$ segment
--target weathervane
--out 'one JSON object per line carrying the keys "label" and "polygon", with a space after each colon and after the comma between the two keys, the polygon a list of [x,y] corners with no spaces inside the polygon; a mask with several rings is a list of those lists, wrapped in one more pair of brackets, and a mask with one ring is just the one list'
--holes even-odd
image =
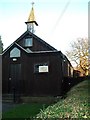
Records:
{"label": "weathervane", "polygon": [[32,3],[32,8],[35,3],[33,2],[32,2],[31,5]]}

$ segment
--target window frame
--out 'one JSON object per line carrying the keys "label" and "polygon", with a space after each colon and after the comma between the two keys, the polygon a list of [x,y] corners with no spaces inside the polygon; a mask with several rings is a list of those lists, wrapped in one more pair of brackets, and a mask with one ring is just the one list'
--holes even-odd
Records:
{"label": "window frame", "polygon": [[32,47],[33,45],[33,38],[31,37],[29,38],[25,38],[24,42],[24,46],[27,47]]}
{"label": "window frame", "polygon": [[[49,66],[49,64],[47,63],[36,63],[38,64],[34,64],[34,73],[49,73]],[[40,71],[40,67],[46,67],[44,66],[48,67],[47,70],[48,68],[48,70],[44,71]]]}
{"label": "window frame", "polygon": [[[10,51],[10,56],[9,54],[10,58],[17,58],[21,57],[21,50],[19,48],[15,47]],[[15,51],[18,50],[18,52]],[[16,52],[16,53],[15,54],[15,52]]]}

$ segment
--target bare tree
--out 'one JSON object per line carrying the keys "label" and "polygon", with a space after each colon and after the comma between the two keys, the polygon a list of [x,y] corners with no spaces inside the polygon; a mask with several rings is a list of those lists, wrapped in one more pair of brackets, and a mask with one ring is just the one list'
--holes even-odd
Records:
{"label": "bare tree", "polygon": [[86,38],[78,38],[77,40],[71,43],[71,50],[70,51],[66,51],[66,54],[70,61],[74,63],[76,65],[77,69],[78,70],[82,72],[83,74],[88,75],[89,69],[90,62],[89,64],[88,59],[89,54],[88,49],[88,39]]}

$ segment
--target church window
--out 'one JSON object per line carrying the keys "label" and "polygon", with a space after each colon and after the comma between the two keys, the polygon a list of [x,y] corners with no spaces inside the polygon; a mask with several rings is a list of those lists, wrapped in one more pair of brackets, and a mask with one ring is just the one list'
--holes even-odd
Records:
{"label": "church window", "polygon": [[10,58],[15,57],[20,57],[20,50],[16,47],[14,47],[10,52]]}
{"label": "church window", "polygon": [[25,41],[25,47],[31,47],[33,44],[32,38],[26,38]]}

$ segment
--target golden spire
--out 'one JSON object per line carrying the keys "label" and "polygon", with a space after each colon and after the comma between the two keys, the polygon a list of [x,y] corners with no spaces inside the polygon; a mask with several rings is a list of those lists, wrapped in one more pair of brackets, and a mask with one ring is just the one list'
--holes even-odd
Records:
{"label": "golden spire", "polygon": [[28,21],[24,23],[28,24],[27,25],[27,30],[32,31],[30,32],[34,33],[34,23],[37,27],[38,25],[35,19],[34,12],[34,7],[33,9],[34,2],[32,2],[32,7],[29,17],[28,16]]}
{"label": "golden spire", "polygon": [[30,14],[28,18],[28,22],[36,21],[35,20],[34,11],[33,4],[34,6],[34,2],[32,2],[32,8]]}

